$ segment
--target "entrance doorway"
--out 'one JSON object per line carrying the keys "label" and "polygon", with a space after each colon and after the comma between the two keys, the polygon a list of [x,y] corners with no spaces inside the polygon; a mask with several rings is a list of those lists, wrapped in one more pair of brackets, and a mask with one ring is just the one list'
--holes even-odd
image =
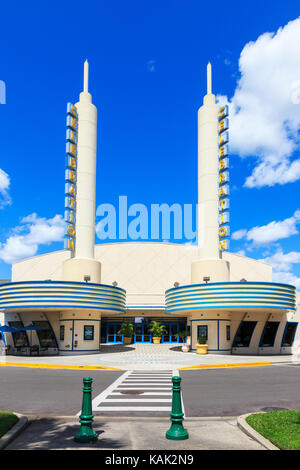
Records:
{"label": "entrance doorway", "polygon": [[107,323],[106,328],[106,342],[109,343],[123,343],[123,335],[118,335],[118,332],[121,327],[121,323],[111,322],[112,323]]}
{"label": "entrance doorway", "polygon": [[174,322],[170,323],[165,323],[165,331],[162,337],[162,342],[166,343],[170,343],[179,342],[179,337],[177,336],[176,338],[176,336],[179,332],[179,322]]}
{"label": "entrance doorway", "polygon": [[186,327],[186,318],[175,319],[167,320],[162,317],[145,317],[139,322],[135,322],[135,318],[125,318],[123,317],[117,320],[112,318],[102,319],[101,324],[101,343],[123,343],[123,335],[119,335],[118,332],[120,329],[123,322],[131,322],[134,326],[134,330],[132,338],[132,343],[152,343],[152,333],[150,332],[151,322],[154,319],[165,326],[165,331],[162,336],[161,343],[179,343],[183,341],[183,339],[176,336],[180,331],[185,331]]}
{"label": "entrance doorway", "polygon": [[137,343],[141,342],[144,343],[150,343],[152,340],[152,334],[150,331],[150,324],[142,323],[135,324],[134,342]]}

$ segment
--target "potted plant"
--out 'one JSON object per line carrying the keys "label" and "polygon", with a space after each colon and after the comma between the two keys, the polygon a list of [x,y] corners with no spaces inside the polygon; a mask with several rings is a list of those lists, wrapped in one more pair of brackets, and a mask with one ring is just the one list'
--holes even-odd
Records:
{"label": "potted plant", "polygon": [[158,344],[162,341],[161,340],[162,335],[166,328],[164,324],[163,326],[160,322],[154,321],[152,321],[150,325],[150,330],[152,333],[153,344]]}
{"label": "potted plant", "polygon": [[200,336],[199,338],[198,336],[198,341],[196,346],[197,348],[197,354],[207,354],[207,347],[208,349],[207,338],[204,336]]}
{"label": "potted plant", "polygon": [[121,326],[119,332],[118,330],[118,335],[123,335],[123,340],[124,344],[129,344],[131,343],[133,334],[134,328],[133,324],[129,322],[123,322]]}
{"label": "potted plant", "polygon": [[187,332],[185,331],[181,331],[174,336],[177,338],[181,338],[183,343],[181,347],[183,353],[184,352],[189,352],[190,348],[190,346],[191,345],[187,344]]}

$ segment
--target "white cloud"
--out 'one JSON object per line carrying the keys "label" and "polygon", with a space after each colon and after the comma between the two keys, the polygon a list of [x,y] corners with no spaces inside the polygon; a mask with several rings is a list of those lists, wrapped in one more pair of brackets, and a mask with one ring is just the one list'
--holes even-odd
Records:
{"label": "white cloud", "polygon": [[280,246],[273,255],[262,258],[260,261],[263,261],[272,265],[273,271],[272,277],[274,282],[284,283],[291,284],[295,286],[297,290],[300,290],[300,278],[294,275],[292,271],[295,264],[300,264],[300,252],[295,252],[283,253],[283,252]]}
{"label": "white cloud", "polygon": [[299,233],[297,229],[297,225],[300,221],[300,210],[297,210],[292,217],[286,219],[282,221],[273,221],[263,226],[256,226],[249,230],[242,229],[237,231],[232,234],[232,238],[238,240],[244,238],[251,242],[255,245],[263,245],[271,243],[281,239],[286,238]]}
{"label": "white cloud", "polygon": [[258,159],[257,164],[252,173],[246,180],[245,186],[254,187],[271,186],[295,181],[300,178],[300,158],[292,160],[293,153],[300,148],[299,132],[300,126],[300,58],[299,52],[300,40],[300,17],[281,28],[277,32],[261,34],[256,41],[247,43],[240,55],[239,68],[241,74],[233,98],[229,100],[225,96],[218,97],[221,104],[229,101],[230,110],[230,145],[233,153],[237,153],[241,156],[254,156]]}
{"label": "white cloud", "polygon": [[272,255],[265,258],[261,260],[264,261],[272,265],[274,270],[278,272],[287,272],[291,271],[293,264],[297,264],[300,263],[300,252],[290,252],[285,254],[283,253],[281,247],[279,250]]}
{"label": "white cloud", "polygon": [[294,264],[300,263],[300,252],[295,252],[283,253],[280,248],[276,253],[271,256],[261,259],[264,261],[272,265],[273,271],[272,277],[274,282],[285,283],[290,284],[295,286],[297,290],[300,290],[300,278],[294,275],[292,271]]}
{"label": "white cloud", "polygon": [[11,204],[11,198],[9,194],[10,178],[7,173],[5,173],[1,168],[0,171],[0,209],[1,209],[5,206]]}
{"label": "white cloud", "polygon": [[300,278],[299,278],[292,273],[290,272],[285,272],[287,271],[279,272],[279,271],[273,273],[273,281],[276,282],[281,283],[294,285],[299,292],[300,289]]}
{"label": "white cloud", "polygon": [[235,240],[238,240],[244,238],[247,233],[247,230],[245,229],[240,229],[240,230],[233,232],[231,238]]}
{"label": "white cloud", "polygon": [[13,235],[7,238],[6,243],[0,243],[0,259],[9,264],[28,257],[34,256],[38,250],[40,244],[49,244],[63,239],[64,233],[65,223],[61,215],[57,215],[50,219],[43,218],[39,217],[35,214],[30,214],[29,216],[25,217],[21,220],[21,224],[13,229]]}

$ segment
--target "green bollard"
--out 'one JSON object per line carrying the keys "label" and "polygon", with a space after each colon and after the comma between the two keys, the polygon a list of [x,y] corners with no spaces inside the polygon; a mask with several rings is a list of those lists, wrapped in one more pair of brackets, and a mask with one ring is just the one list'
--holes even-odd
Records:
{"label": "green bollard", "polygon": [[184,440],[189,438],[188,431],[184,428],[182,423],[184,414],[182,411],[181,394],[181,385],[180,387],[181,378],[178,376],[172,376],[173,387],[172,406],[172,411],[170,415],[172,423],[170,429],[166,433],[166,438],[173,440]]}
{"label": "green bollard", "polygon": [[92,392],[92,383],[93,379],[90,377],[83,377],[83,392],[82,409],[80,417],[80,421],[81,425],[79,432],[75,435],[74,440],[75,442],[84,443],[93,442],[97,440],[98,436],[92,429],[93,416],[92,411],[92,398],[91,400]]}

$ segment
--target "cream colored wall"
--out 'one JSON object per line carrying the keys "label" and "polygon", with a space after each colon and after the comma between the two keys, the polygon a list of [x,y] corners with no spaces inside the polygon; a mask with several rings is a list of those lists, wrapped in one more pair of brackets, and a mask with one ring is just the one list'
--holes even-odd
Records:
{"label": "cream colored wall", "polygon": [[70,252],[66,250],[62,250],[26,259],[22,261],[12,264],[12,282],[24,281],[41,280],[51,279],[52,280],[62,280],[62,262],[70,258]]}
{"label": "cream colored wall", "polygon": [[230,282],[236,282],[245,279],[250,282],[250,281],[257,282],[272,282],[272,266],[264,262],[258,261],[250,258],[227,252],[223,252],[223,259],[230,262]]}
{"label": "cream colored wall", "polygon": [[[59,335],[57,336],[59,343],[60,354],[64,355],[69,354],[79,354],[83,350],[85,355],[90,351],[92,352],[99,351],[100,337],[100,312],[87,312],[89,311],[75,312],[69,311],[60,313],[59,320],[59,326],[64,325],[65,327],[65,334],[63,342],[59,340]],[[94,340],[84,340],[84,325],[94,326]],[[74,332],[74,348],[72,352],[72,336]],[[77,347],[75,344],[77,340]]]}
{"label": "cream colored wall", "polygon": [[[208,352],[211,352],[213,354],[231,354],[231,346],[233,337],[232,332],[231,322],[231,318],[230,314],[226,312],[219,313],[212,311],[208,313],[191,313],[191,337],[192,349],[196,349],[197,339],[197,327],[200,325],[208,325]],[[226,327],[228,324],[231,328],[230,340],[226,340]],[[218,333],[218,327],[219,329],[219,336]],[[219,339],[219,345],[218,342],[218,337]]]}
{"label": "cream colored wall", "polygon": [[[95,258],[101,262],[102,266],[101,282],[110,285],[115,281],[127,291],[127,305],[146,305],[151,306],[164,305],[164,294],[166,289],[173,287],[175,281],[182,285],[191,283],[191,263],[196,260],[198,255],[196,246],[181,244],[146,242],[128,242],[97,245],[95,247]],[[12,270],[12,281],[46,280],[44,279],[62,280],[62,262],[70,257],[68,251],[60,251],[34,257],[14,264]],[[272,281],[272,268],[268,264],[230,253],[223,253],[223,259],[230,262],[230,281],[239,281],[244,278],[248,281],[257,281],[268,282]]]}

